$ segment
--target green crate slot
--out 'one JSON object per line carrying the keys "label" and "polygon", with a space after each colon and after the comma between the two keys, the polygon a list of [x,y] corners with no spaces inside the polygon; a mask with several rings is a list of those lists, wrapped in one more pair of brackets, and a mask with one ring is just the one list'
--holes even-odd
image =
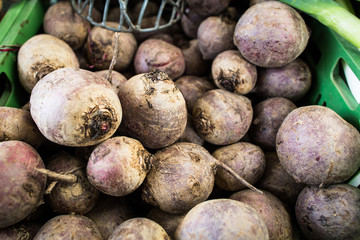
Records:
{"label": "green crate slot", "polygon": [[355,47],[329,28],[324,27],[321,23],[314,19],[309,18],[307,22],[309,26],[312,30],[309,45],[304,55],[312,70],[313,74],[313,82],[308,94],[304,98],[302,104],[306,105],[313,104],[326,106],[332,109],[350,123],[360,130],[360,107],[349,88],[343,72],[341,61],[345,61],[357,77],[360,80],[360,50]]}
{"label": "green crate slot", "polygon": [[[44,7],[40,0],[24,0],[19,3],[13,5],[7,12],[0,23],[0,46],[21,45],[27,40],[38,32],[42,24],[45,11]],[[27,102],[29,96],[22,87],[18,81],[17,70],[16,64],[17,64],[17,51],[9,51],[7,52],[0,52],[0,106],[20,107]]]}

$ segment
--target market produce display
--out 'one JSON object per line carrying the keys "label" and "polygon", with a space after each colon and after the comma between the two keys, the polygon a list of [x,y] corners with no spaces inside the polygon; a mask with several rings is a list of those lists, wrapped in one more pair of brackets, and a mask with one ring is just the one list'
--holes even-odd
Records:
{"label": "market produce display", "polygon": [[[328,24],[317,11],[330,5],[355,22],[359,20],[338,3],[331,1],[288,1],[184,0],[182,17],[171,26],[150,31],[113,31],[103,26],[116,28],[120,21],[124,27],[134,22],[143,28],[166,23],[173,13],[159,0],[127,1],[127,8],[119,8],[120,1],[98,1],[92,6],[83,5],[85,12],[78,14],[70,0],[45,3],[42,28],[17,48],[15,69],[26,101],[21,107],[0,106],[0,239],[46,240],[51,239],[95,239],[99,240],[136,239],[255,239],[295,239],[360,239],[360,190],[356,181],[349,182],[360,170],[360,130],[326,105],[307,105],[303,101],[316,81],[308,54],[313,32],[307,24],[310,18],[319,18],[324,25]],[[344,41],[359,44],[340,26],[335,31],[344,31]],[[99,26],[91,25],[87,12]],[[313,9],[309,8],[310,2],[318,2]]]}

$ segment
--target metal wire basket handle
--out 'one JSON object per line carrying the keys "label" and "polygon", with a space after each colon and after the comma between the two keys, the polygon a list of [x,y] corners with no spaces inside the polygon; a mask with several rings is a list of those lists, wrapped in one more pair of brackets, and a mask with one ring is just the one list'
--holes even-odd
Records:
{"label": "metal wire basket handle", "polygon": [[[109,9],[110,4],[110,0],[106,0],[103,13],[102,22],[96,22],[92,17],[92,12],[94,8],[94,4],[95,0],[71,0],[72,6],[78,14],[95,26],[101,27],[110,30],[118,32],[149,32],[165,28],[171,26],[181,19],[184,7],[184,0],[178,0],[175,1],[171,0],[162,0],[161,4],[159,8],[154,26],[148,27],[146,28],[140,27],[144,17],[144,13],[148,4],[149,0],[144,0],[138,17],[135,23],[134,23],[127,13],[129,0],[118,0],[119,6],[120,15],[117,28],[112,27],[107,24],[107,20]],[[168,6],[172,7],[170,17],[168,21],[164,24],[160,24],[160,20],[161,20],[164,13],[164,9]]]}

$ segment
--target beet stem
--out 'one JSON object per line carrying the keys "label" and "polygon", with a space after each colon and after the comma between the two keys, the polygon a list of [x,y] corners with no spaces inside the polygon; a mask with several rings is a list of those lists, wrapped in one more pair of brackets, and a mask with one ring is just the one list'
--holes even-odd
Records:
{"label": "beet stem", "polygon": [[221,162],[217,160],[216,163],[218,166],[222,167],[222,168],[233,176],[244,185],[253,190],[258,192],[258,193],[262,194],[264,193],[260,190],[256,188],[248,182],[243,178],[240,176],[233,170],[228,166],[222,162]]}
{"label": "beet stem", "polygon": [[114,35],[115,39],[115,43],[114,48],[113,55],[106,78],[110,83],[112,83],[111,74],[112,71],[116,62],[119,52],[119,33],[117,32],[116,31]]}
{"label": "beet stem", "polygon": [[75,175],[71,174],[62,174],[51,171],[47,169],[41,168],[35,168],[36,171],[45,175],[50,178],[62,181],[71,183],[75,183],[77,181],[77,177]]}

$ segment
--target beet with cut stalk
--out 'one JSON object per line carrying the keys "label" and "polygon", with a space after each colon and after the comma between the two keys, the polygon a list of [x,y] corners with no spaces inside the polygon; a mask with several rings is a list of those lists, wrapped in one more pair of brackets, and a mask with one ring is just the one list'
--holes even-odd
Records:
{"label": "beet with cut stalk", "polygon": [[19,222],[24,219],[40,205],[41,205],[46,183],[46,177],[37,171],[37,169],[44,169],[44,164],[40,156],[36,150],[28,144],[24,142],[16,140],[10,140],[8,141],[0,142],[0,228],[8,227]]}
{"label": "beet with cut stalk", "polygon": [[19,81],[26,91],[30,93],[38,81],[51,72],[58,69],[66,67],[79,67],[79,62],[75,53],[69,45],[64,41],[56,37],[49,34],[38,34],[27,40],[20,48],[17,57],[17,68],[19,77]]}
{"label": "beet with cut stalk", "polygon": [[122,108],[118,97],[113,87],[108,81],[97,74],[89,71],[76,68],[62,68],[50,73],[41,80],[34,88],[30,96],[30,112],[33,119],[41,133],[49,140],[60,145],[71,146],[85,146],[94,145],[103,141],[113,135],[119,126],[122,119]]}
{"label": "beet with cut stalk", "polygon": [[48,191],[45,197],[45,202],[50,205],[53,211],[60,214],[69,214],[71,213],[84,214],[88,212],[93,208],[97,201],[100,193],[88,180],[85,172],[86,164],[87,163],[65,151],[62,151],[52,154],[47,160],[46,168],[51,171],[61,174],[71,174],[76,177],[76,182],[71,183],[57,180],[48,181]]}
{"label": "beet with cut stalk", "polygon": [[253,90],[256,84],[257,80],[257,67],[242,57],[238,50],[225,50],[216,56],[212,63],[211,70],[212,77],[215,84],[218,88],[224,89],[237,94],[243,95],[247,94]]}
{"label": "beet with cut stalk", "polygon": [[209,196],[213,189],[215,179],[216,169],[223,169],[231,174],[248,187],[254,190],[259,191],[241,177],[230,167],[214,158],[204,147],[193,143],[179,142],[167,147],[159,150],[154,154],[156,159],[144,182],[142,190],[142,197],[145,202],[158,207],[165,212],[173,214],[181,214],[186,212],[199,203],[205,201]]}
{"label": "beet with cut stalk", "polygon": [[181,136],[185,129],[187,121],[187,111],[185,99],[180,91],[170,77],[165,72],[155,71],[149,73],[139,74],[132,77],[125,83],[123,88],[119,91],[118,95],[122,104],[124,113],[121,128],[124,128],[129,135],[138,140],[146,147],[156,149],[168,146],[176,141]]}
{"label": "beet with cut stalk", "polygon": [[240,95],[221,89],[215,89],[208,91],[200,98],[196,101],[193,107],[192,115],[194,123],[194,130],[206,141],[216,145],[226,145],[234,143],[240,140],[246,134],[250,127],[253,116],[253,109],[250,101],[247,97]]}

